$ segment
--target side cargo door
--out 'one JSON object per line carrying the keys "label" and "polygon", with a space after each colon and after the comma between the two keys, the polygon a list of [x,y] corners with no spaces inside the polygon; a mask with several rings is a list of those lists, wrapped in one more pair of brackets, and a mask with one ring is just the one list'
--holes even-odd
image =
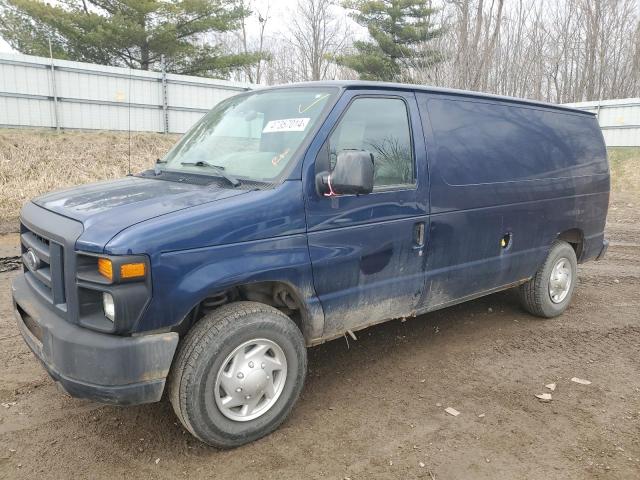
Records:
{"label": "side cargo door", "polygon": [[416,97],[420,108],[429,155],[431,209],[427,274],[427,293],[419,311],[432,310],[518,284],[529,279],[544,261],[553,241],[560,233],[569,229],[581,230],[578,218],[602,218],[603,211],[586,205],[594,193],[606,191],[607,174],[597,123],[585,124],[582,114],[488,98],[471,98],[455,94],[435,93],[418,93]]}
{"label": "side cargo door", "polygon": [[[391,92],[347,90],[336,105],[305,159],[304,175],[308,241],[315,288],[325,313],[325,337],[338,335],[348,329],[355,329],[389,319],[412,315],[424,291],[425,257],[428,227],[428,178],[425,144],[414,92]],[[321,196],[315,190],[315,174],[332,169],[339,152],[348,149],[366,150],[373,154],[375,169],[374,191],[366,195]]]}

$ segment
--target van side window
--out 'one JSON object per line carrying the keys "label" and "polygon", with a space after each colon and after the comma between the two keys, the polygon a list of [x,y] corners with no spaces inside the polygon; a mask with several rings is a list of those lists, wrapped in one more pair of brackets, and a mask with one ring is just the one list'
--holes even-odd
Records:
{"label": "van side window", "polygon": [[396,98],[374,98],[365,97],[355,99],[351,104],[329,139],[329,149],[331,169],[333,169],[338,154],[343,150],[351,149],[364,150],[371,152],[374,158],[374,187],[413,185],[415,180],[410,127],[406,105],[403,100]]}

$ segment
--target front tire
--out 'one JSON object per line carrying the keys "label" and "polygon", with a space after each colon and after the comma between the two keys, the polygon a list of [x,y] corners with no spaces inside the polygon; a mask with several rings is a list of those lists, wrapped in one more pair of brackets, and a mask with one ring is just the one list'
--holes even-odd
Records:
{"label": "front tire", "polygon": [[552,245],[549,253],[544,263],[538,270],[532,279],[519,287],[519,294],[522,306],[531,314],[545,318],[552,318],[560,315],[569,307],[577,280],[577,261],[575,252],[571,245],[563,241],[555,241]]}
{"label": "front tire", "polygon": [[274,431],[287,417],[301,393],[306,375],[307,359],[304,338],[294,322],[275,308],[255,302],[238,302],[223,306],[203,318],[186,336],[179,347],[169,380],[169,397],[177,416],[186,429],[205,443],[220,448],[231,448],[253,441]]}

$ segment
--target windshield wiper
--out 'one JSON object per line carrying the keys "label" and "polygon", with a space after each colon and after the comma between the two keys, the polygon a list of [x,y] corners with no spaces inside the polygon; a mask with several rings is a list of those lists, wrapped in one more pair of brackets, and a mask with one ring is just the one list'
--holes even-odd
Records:
{"label": "windshield wiper", "polygon": [[216,174],[228,181],[232,186],[237,187],[241,185],[241,183],[238,179],[231,175],[225,172],[223,167],[216,165],[204,160],[201,160],[196,162],[181,162],[181,165],[187,165],[204,167],[208,167],[214,170]]}

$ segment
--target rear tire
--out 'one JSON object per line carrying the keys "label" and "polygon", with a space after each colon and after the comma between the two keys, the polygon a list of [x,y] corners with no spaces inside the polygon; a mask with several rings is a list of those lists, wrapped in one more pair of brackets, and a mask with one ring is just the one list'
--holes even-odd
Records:
{"label": "rear tire", "polygon": [[545,318],[551,318],[561,315],[567,308],[571,301],[577,279],[577,261],[574,249],[565,241],[555,241],[552,245],[549,253],[544,263],[530,280],[519,287],[519,295],[523,308],[533,315]]}
{"label": "rear tire", "polygon": [[274,431],[287,417],[301,393],[306,375],[307,359],[304,338],[294,322],[274,307],[254,302],[238,302],[222,306],[199,321],[181,342],[169,379],[169,397],[178,419],[196,437],[207,444],[221,448],[231,448],[253,441]]}

